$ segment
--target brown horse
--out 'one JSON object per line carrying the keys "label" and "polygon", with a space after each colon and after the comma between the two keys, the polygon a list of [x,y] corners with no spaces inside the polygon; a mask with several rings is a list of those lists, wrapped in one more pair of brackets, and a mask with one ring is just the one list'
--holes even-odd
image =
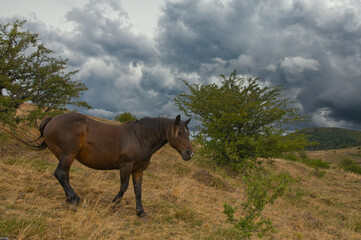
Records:
{"label": "brown horse", "polygon": [[141,198],[141,189],[143,172],[147,167],[153,154],[167,143],[168,143],[179,152],[184,160],[190,160],[193,155],[193,151],[191,143],[189,139],[189,131],[187,126],[190,120],[182,121],[179,114],[175,119],[161,118],[143,118],[139,120],[125,123],[121,125],[111,125],[98,122],[78,113],[66,113],[52,118],[48,117],[43,120],[39,128],[41,135],[44,139],[42,144],[30,147],[41,149],[48,147],[53,154],[58,158],[59,163],[54,173],[55,176],[65,191],[67,201],[72,204],[78,204],[81,200],[71,187],[69,181],[69,171],[74,159],[87,166],[94,169],[104,170],[119,169],[121,182],[120,189],[113,201],[118,204],[128,187],[130,175],[132,176],[136,201],[136,213],[140,218],[146,215],[143,208]]}

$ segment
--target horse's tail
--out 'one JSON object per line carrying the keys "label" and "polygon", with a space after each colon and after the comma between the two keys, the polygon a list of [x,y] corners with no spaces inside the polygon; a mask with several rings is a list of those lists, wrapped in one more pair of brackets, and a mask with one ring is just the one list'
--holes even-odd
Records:
{"label": "horse's tail", "polygon": [[52,119],[52,117],[46,116],[42,121],[39,126],[38,129],[39,130],[41,135],[39,136],[42,137],[43,137],[43,133],[46,126]]}
{"label": "horse's tail", "polygon": [[[40,136],[37,140],[41,138],[41,137],[45,137],[43,136],[44,130],[46,126],[53,118],[48,116],[46,116],[42,121],[39,126],[38,130],[40,131]],[[47,146],[45,142],[45,140],[43,140],[41,144],[36,146],[34,146],[40,150],[45,149]]]}
{"label": "horse's tail", "polygon": [[42,121],[39,126],[38,130],[40,131],[40,135],[37,139],[33,140],[30,140],[30,138],[24,131],[10,127],[10,130],[4,129],[7,132],[15,139],[20,142],[24,144],[28,147],[33,150],[39,151],[44,149],[48,147],[47,146],[44,139],[40,144],[36,144],[37,141],[44,137],[43,134],[46,126],[52,119],[52,117],[46,116]]}

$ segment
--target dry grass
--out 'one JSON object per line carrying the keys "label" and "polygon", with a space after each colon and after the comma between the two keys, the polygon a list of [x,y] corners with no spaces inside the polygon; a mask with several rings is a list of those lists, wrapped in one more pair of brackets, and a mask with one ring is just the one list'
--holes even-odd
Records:
{"label": "dry grass", "polygon": [[[234,206],[240,205],[245,198],[239,177],[229,177],[224,170],[203,169],[197,159],[186,162],[168,145],[154,155],[144,177],[143,186],[143,205],[149,216],[149,222],[142,222],[135,214],[135,199],[131,185],[126,193],[119,207],[113,209],[111,201],[119,190],[119,177],[117,171],[98,171],[90,169],[76,162],[73,164],[70,176],[71,185],[84,201],[75,212],[65,202],[65,194],[53,174],[58,161],[47,150],[42,152],[31,152],[22,146],[11,141],[3,141],[0,151],[0,237],[7,237],[11,239],[219,239],[231,239],[235,237],[232,226],[226,222],[226,217],[223,213],[223,206],[226,202]],[[267,207],[264,213],[275,224],[276,231],[267,235],[265,239],[361,239],[361,176],[336,169],[328,169],[323,177],[316,177],[314,170],[299,163],[276,159],[273,171],[288,171],[293,177],[300,177],[300,182],[293,185],[287,193],[273,205]]]}
{"label": "dry grass", "polygon": [[25,103],[27,102],[23,103],[18,109],[17,108],[16,115],[23,116],[27,114],[28,112],[36,109],[35,105],[34,105],[30,103]]}
{"label": "dry grass", "polygon": [[349,158],[354,160],[360,164],[361,164],[361,148],[359,147],[352,147],[354,148],[339,149],[323,151],[312,151],[308,152],[308,156],[312,158],[318,158],[328,162],[338,164],[345,158]]}

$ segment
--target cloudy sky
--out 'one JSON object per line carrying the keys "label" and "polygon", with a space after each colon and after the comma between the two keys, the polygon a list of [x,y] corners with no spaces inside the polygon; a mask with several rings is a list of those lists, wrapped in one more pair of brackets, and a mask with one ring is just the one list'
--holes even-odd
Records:
{"label": "cloudy sky", "polygon": [[82,97],[94,108],[83,113],[109,118],[120,112],[131,112],[139,117],[148,116],[174,116],[179,112],[173,105],[173,97],[184,89],[184,84],[177,79],[182,78],[193,83],[206,83],[219,81],[219,74],[229,75],[234,68],[242,75],[257,77],[270,84],[281,84],[286,88],[285,95],[294,100],[301,113],[310,117],[307,126],[341,127],[357,129],[361,130],[361,2],[357,0],[194,0],[176,1],[172,0],[76,0],[0,0],[0,24],[16,19],[27,19],[27,28],[39,34],[45,45],[63,57],[69,59],[68,66],[80,70],[77,78],[82,80],[90,90]]}

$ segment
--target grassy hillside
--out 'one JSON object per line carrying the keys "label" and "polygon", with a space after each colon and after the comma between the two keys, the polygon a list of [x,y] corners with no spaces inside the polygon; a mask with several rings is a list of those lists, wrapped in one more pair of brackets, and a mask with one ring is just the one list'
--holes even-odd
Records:
{"label": "grassy hillside", "polygon": [[[222,213],[224,202],[238,207],[245,199],[240,177],[232,175],[225,170],[205,165],[203,160],[197,155],[190,162],[184,162],[175,150],[167,145],[154,155],[144,177],[143,184],[143,205],[149,216],[149,222],[142,222],[135,214],[135,199],[131,185],[125,194],[119,207],[113,208],[111,202],[119,189],[119,176],[117,171],[99,171],[90,169],[74,161],[70,174],[70,183],[84,201],[75,211],[66,204],[63,190],[53,175],[58,160],[47,150],[40,152],[34,152],[3,136],[0,137],[0,236],[12,239],[209,239],[236,239],[232,226],[226,222],[226,216]],[[300,181],[292,186],[282,199],[277,200],[275,204],[266,207],[264,215],[272,220],[276,229],[273,233],[268,234],[264,239],[361,239],[361,175],[345,172],[332,164],[323,177],[319,177],[313,169],[296,162],[277,159],[272,169],[276,172],[287,171],[294,177],[299,177]],[[325,151],[323,156],[327,162],[333,151]],[[337,157],[347,154],[346,150]]]}
{"label": "grassy hillside", "polygon": [[320,128],[312,127],[314,128],[309,128],[301,130],[298,132],[305,134],[310,141],[319,143],[317,145],[309,146],[307,150],[320,150],[337,149],[361,146],[361,132],[353,130],[338,128]]}

